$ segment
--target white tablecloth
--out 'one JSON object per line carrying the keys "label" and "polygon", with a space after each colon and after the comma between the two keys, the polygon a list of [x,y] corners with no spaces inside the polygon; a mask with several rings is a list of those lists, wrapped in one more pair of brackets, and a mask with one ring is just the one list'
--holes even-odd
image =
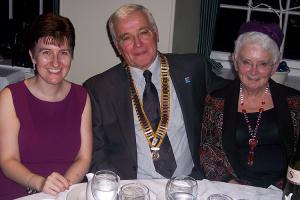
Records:
{"label": "white tablecloth", "polygon": [[[282,191],[276,188],[270,188],[266,189],[257,187],[248,186],[218,182],[211,181],[207,180],[198,181],[198,196],[197,200],[207,200],[207,197],[212,194],[224,194],[230,196],[234,200],[281,200]],[[164,193],[165,187],[167,180],[165,179],[154,179],[152,180],[121,180],[121,185],[128,183],[134,182],[138,182],[146,185],[149,189],[152,197],[151,200],[165,200]],[[61,200],[67,200],[67,196],[70,191],[74,190],[79,187],[82,188],[86,188],[86,183],[77,184],[72,186],[69,190],[61,193],[56,197],[55,197],[42,193],[35,194],[20,198],[17,200],[54,200],[52,199]],[[78,196],[78,200],[81,200]],[[71,200],[76,200],[75,198]]]}

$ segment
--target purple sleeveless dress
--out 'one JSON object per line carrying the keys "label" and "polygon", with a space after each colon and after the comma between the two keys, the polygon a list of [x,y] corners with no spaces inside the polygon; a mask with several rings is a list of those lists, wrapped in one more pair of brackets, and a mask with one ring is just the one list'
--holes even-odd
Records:
{"label": "purple sleeveless dress", "polygon": [[[11,91],[14,105],[17,116],[20,122],[19,139],[19,147],[21,163],[34,173],[46,177],[54,171],[61,173],[63,175],[73,162],[80,148],[81,141],[80,132],[81,118],[86,101],[87,95],[86,90],[82,87],[72,83],[70,92],[63,101],[55,102],[48,102],[40,100],[31,94],[23,81],[7,86]],[[27,195],[25,187],[19,185],[5,177],[1,170],[0,172],[0,200],[8,200]]]}

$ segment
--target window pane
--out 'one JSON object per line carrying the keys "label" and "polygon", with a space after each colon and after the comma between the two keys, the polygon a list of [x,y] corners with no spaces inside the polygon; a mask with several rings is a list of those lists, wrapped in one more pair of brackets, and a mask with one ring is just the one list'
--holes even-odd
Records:
{"label": "window pane", "polygon": [[300,44],[299,40],[300,32],[300,16],[290,15],[289,18],[289,23],[287,28],[286,39],[284,49],[284,58],[300,60],[300,49],[299,51]]}
{"label": "window pane", "polygon": [[13,1],[13,16],[14,20],[20,23],[20,22],[24,22],[29,23],[39,14],[39,5],[38,1],[34,0],[28,0],[24,1]]}
{"label": "window pane", "polygon": [[0,0],[0,18],[1,22],[4,20],[8,20],[9,10],[9,6],[8,1]]}
{"label": "window pane", "polygon": [[51,12],[56,14],[60,14],[58,12],[59,9],[56,7],[59,5],[59,1],[57,0],[43,0],[43,11],[44,13]]}
{"label": "window pane", "polygon": [[[35,17],[39,15],[39,10],[40,6],[38,0],[13,0],[13,19],[8,20],[8,0],[0,0],[0,27],[6,27],[0,31],[0,57],[3,57],[5,59],[10,59],[13,65],[26,67],[31,65],[30,59],[28,55],[28,51],[25,45],[26,32],[28,31],[29,26]],[[58,7],[59,3],[59,0],[44,0],[44,7],[45,12],[53,12],[58,13],[59,11]]]}
{"label": "window pane", "polygon": [[243,6],[247,6],[248,2],[248,0],[237,0],[239,1],[235,0],[220,0],[220,3],[223,4],[236,5]]}
{"label": "window pane", "polygon": [[220,12],[218,16],[214,39],[213,48],[213,50],[219,51],[232,52],[234,46],[234,42],[237,36],[239,28],[242,23],[246,21],[247,12],[243,10],[239,10],[227,9],[223,8],[225,9],[220,9]]}
{"label": "window pane", "polygon": [[[291,0],[290,8],[297,7],[299,7],[300,5],[300,0]],[[300,11],[300,8],[297,9],[293,11]]]}
{"label": "window pane", "polygon": [[[252,6],[256,6],[260,4],[266,4],[270,6],[275,9],[279,9],[279,2],[274,0],[253,0],[252,2]],[[242,6],[247,6],[249,1],[250,0],[238,0],[240,1],[234,0],[220,0],[220,3],[223,4],[235,5]],[[284,9],[285,7],[285,1],[282,1],[282,5]],[[291,6],[293,1],[295,1],[296,2],[300,0],[290,0],[292,1],[291,4]],[[262,8],[265,7],[267,6],[262,6]]]}
{"label": "window pane", "polygon": [[[270,6],[275,9],[279,9],[279,4],[278,0],[253,0],[253,4],[251,5],[256,6],[260,4],[266,4]],[[282,1],[282,6],[285,7],[285,1]],[[260,6],[260,8],[266,8],[266,6]]]}
{"label": "window pane", "polygon": [[10,41],[12,41],[8,39],[12,39],[8,36],[10,36],[9,31],[11,27],[9,25],[9,9],[8,1],[1,0],[0,3],[0,27],[4,27],[6,28],[1,28],[0,35],[0,60],[3,58],[10,57],[11,51],[11,46]]}
{"label": "window pane", "polygon": [[273,22],[278,24],[279,22],[279,17],[273,12],[266,12],[252,11],[251,14],[251,21],[255,21],[254,20],[268,23],[272,23]]}
{"label": "window pane", "polygon": [[[246,21],[247,12],[234,9],[220,8],[220,12],[218,16],[216,27],[215,35],[214,39],[213,50],[217,51],[232,52],[239,27],[242,23]],[[288,23],[286,32],[285,37],[283,53],[283,58],[286,59],[296,60],[300,60],[300,53],[299,49],[300,45],[299,39],[300,31],[300,15],[293,15],[291,12],[288,17]],[[251,21],[255,20],[269,23],[272,22],[279,23],[279,18],[276,13],[269,11],[266,6],[260,6],[258,7],[266,9],[266,12],[252,10],[250,19]],[[253,0],[253,5],[254,7],[260,4],[267,4],[271,7],[275,9],[279,9],[279,1],[271,0]],[[243,6],[247,5],[248,1],[244,0],[243,1],[229,0],[220,0],[220,3],[232,5],[236,5]],[[300,0],[290,0],[290,8],[299,7],[300,5]],[[281,0],[283,9],[287,8],[286,7],[286,0]],[[300,12],[300,8],[293,10],[293,12]],[[282,22],[285,22],[285,15],[283,15]]]}

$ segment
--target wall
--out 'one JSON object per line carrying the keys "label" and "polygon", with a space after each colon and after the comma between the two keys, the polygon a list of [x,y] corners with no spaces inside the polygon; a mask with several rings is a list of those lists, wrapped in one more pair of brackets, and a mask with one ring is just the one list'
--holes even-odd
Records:
{"label": "wall", "polygon": [[69,18],[75,26],[76,34],[76,42],[74,58],[70,72],[67,78],[75,83],[82,84],[84,80],[94,75],[102,72],[119,62],[119,60],[116,56],[109,42],[106,29],[106,23],[111,13],[123,4],[128,3],[136,3],[141,4],[148,8],[152,13],[157,23],[158,29],[159,29],[160,39],[158,46],[161,52],[171,52],[172,48],[173,31],[173,27],[175,3],[176,0],[94,0],[60,0],[60,14]]}
{"label": "wall", "polygon": [[172,52],[177,53],[192,53],[197,52],[198,37],[199,31],[199,18],[200,14],[199,13],[201,0],[193,0],[183,1],[178,0],[176,3],[175,9],[174,28],[173,39]]}

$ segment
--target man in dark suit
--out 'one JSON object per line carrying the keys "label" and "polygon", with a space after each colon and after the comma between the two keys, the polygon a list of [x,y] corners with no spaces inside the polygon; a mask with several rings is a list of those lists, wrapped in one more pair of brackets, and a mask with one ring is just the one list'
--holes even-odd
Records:
{"label": "man in dark suit", "polygon": [[213,73],[206,59],[196,54],[183,55],[167,54],[158,53],[157,46],[159,37],[156,24],[150,12],[144,6],[133,4],[128,4],[121,7],[112,14],[108,22],[109,30],[115,46],[123,62],[102,73],[91,78],[84,83],[90,95],[92,104],[94,145],[93,158],[91,166],[92,172],[104,169],[114,170],[122,179],[151,178],[168,178],[179,175],[190,175],[198,179],[204,178],[201,170],[198,165],[199,156],[198,154],[202,108],[204,99],[207,93],[224,85],[224,81]]}

